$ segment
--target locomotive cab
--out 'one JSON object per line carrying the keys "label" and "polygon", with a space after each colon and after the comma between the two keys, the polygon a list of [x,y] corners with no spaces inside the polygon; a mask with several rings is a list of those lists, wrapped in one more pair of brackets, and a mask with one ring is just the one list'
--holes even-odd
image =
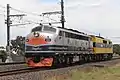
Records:
{"label": "locomotive cab", "polygon": [[53,27],[45,25],[42,25],[38,26],[32,29],[31,33],[27,35],[29,36],[26,37],[25,48],[25,50],[26,56],[31,55],[31,56],[36,55],[36,56],[39,55],[43,55],[44,54],[45,56],[44,52],[47,52],[49,47],[54,44],[55,44],[55,40],[57,35],[57,29]]}
{"label": "locomotive cab", "polygon": [[[46,25],[41,25],[39,26],[38,26],[32,29],[31,33],[27,35],[25,45],[25,55],[27,64],[32,67],[37,67],[42,66],[40,67],[45,66],[51,66],[53,61],[53,59],[54,58],[50,57],[54,55],[54,50],[49,48],[53,46],[54,43],[55,45],[55,41],[57,34],[57,29],[53,27]],[[52,55],[49,55],[50,54]]]}

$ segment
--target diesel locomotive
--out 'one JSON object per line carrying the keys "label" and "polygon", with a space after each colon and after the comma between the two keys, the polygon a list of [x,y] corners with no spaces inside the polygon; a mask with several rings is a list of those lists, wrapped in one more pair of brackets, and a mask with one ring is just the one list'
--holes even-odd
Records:
{"label": "diesel locomotive", "polygon": [[57,26],[45,25],[40,25],[32,29],[30,33],[26,36],[25,48],[25,52],[26,62],[30,67],[46,67],[44,66],[50,67],[54,65],[61,64],[71,64],[77,62],[83,62],[94,61],[107,60],[111,59],[113,54],[113,50],[112,41],[109,40],[99,36],[85,34],[85,33],[77,31],[77,30],[70,29],[58,27]]}

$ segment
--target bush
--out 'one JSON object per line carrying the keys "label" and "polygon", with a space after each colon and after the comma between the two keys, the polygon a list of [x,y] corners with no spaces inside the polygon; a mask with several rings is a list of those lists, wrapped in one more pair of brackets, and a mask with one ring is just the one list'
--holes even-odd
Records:
{"label": "bush", "polygon": [[120,55],[120,45],[118,44],[114,44],[113,47],[113,52]]}
{"label": "bush", "polygon": [[0,57],[2,60],[2,62],[6,62],[5,61],[7,57],[7,52],[2,50],[0,52]]}

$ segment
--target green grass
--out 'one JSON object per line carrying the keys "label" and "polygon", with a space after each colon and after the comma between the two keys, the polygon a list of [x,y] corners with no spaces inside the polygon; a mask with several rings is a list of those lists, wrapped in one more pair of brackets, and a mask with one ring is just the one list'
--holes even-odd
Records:
{"label": "green grass", "polygon": [[115,68],[102,68],[104,69],[94,68],[90,70],[92,71],[82,71],[74,70],[72,73],[72,75],[71,80],[120,80],[120,67],[115,67],[117,68],[113,67]]}
{"label": "green grass", "polygon": [[47,79],[50,80],[120,80],[120,67],[113,67],[109,68],[88,68],[80,69],[72,70],[70,73],[66,75],[65,73],[65,75],[57,76],[58,77],[55,76],[51,78]]}

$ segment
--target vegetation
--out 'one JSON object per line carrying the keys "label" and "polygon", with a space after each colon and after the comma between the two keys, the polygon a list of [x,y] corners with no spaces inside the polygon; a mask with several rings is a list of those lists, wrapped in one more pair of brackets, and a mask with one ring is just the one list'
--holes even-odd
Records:
{"label": "vegetation", "polygon": [[80,71],[76,71],[78,70],[74,71],[73,71],[72,75],[71,80],[119,80],[120,78],[120,68],[118,67],[114,68],[106,68],[100,69],[98,68],[94,68],[90,71],[86,72],[82,71],[83,72]]}
{"label": "vegetation", "polygon": [[120,44],[114,44],[113,47],[113,52],[120,55]]}
{"label": "vegetation", "polygon": [[0,50],[0,59],[2,59],[2,62],[6,62],[5,61],[7,57],[7,55],[6,51],[2,50]]}
{"label": "vegetation", "polygon": [[12,50],[16,52],[21,55],[24,55],[25,47],[25,37],[19,36],[17,36],[15,40],[11,40],[11,45],[12,43],[11,50]]}
{"label": "vegetation", "polygon": [[94,68],[96,67],[89,68],[91,67],[86,68],[78,69],[70,71],[70,73],[66,74],[58,75],[60,76],[55,76],[51,78],[46,79],[49,80],[120,80],[120,66],[115,66],[117,67],[111,67],[107,68],[109,67],[101,68]]}
{"label": "vegetation", "polygon": [[[17,36],[15,40],[11,40],[11,46],[10,47],[12,53],[14,51],[18,54],[16,55],[24,56],[25,44],[25,37],[19,36]],[[6,62],[5,61],[7,57],[7,54],[6,49],[2,46],[0,46],[0,59],[2,59],[2,62]]]}

